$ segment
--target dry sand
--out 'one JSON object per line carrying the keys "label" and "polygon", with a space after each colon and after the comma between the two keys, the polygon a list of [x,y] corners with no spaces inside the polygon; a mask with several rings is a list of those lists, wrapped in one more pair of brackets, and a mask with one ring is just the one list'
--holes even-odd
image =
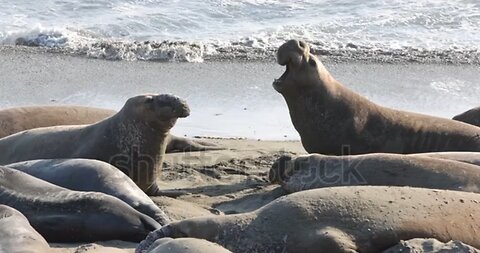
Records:
{"label": "dry sand", "polygon": [[[175,198],[169,197],[153,197],[154,202],[159,206],[174,220],[179,220],[187,218],[210,215],[220,215],[253,211],[279,197],[287,193],[278,186],[268,184],[268,171],[275,160],[281,155],[285,153],[296,155],[306,154],[299,141],[264,141],[241,139],[209,139],[207,140],[228,149],[223,150],[199,152],[167,154],[162,173],[158,181],[160,187]],[[100,253],[133,252],[137,244],[119,241],[110,241],[87,244],[51,244],[55,253]]]}

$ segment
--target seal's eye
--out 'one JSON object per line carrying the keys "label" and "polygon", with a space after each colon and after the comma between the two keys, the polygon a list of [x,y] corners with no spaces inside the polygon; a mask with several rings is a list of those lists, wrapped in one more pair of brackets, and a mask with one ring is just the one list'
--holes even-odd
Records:
{"label": "seal's eye", "polygon": [[144,103],[147,104],[152,104],[154,100],[152,96],[147,96],[145,99]]}

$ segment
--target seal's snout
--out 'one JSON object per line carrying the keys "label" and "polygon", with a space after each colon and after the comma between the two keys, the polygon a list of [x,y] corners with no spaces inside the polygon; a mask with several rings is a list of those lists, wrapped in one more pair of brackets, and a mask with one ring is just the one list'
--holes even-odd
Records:
{"label": "seal's snout", "polygon": [[309,53],[310,50],[308,44],[302,41],[293,40],[289,40],[281,46],[280,47],[277,53],[277,60],[278,64],[284,66],[291,63],[295,66],[298,66],[301,62],[302,58]]}
{"label": "seal's snout", "polygon": [[287,176],[287,169],[288,165],[293,159],[291,155],[284,155],[282,156],[276,160],[272,166],[272,167],[269,172],[269,181],[272,183],[280,183],[284,181],[284,180]]}
{"label": "seal's snout", "polygon": [[174,116],[181,118],[189,117],[190,113],[190,109],[186,101],[176,96],[168,94],[162,94],[157,96],[157,104],[159,107],[163,107],[167,106],[171,108],[173,112]]}

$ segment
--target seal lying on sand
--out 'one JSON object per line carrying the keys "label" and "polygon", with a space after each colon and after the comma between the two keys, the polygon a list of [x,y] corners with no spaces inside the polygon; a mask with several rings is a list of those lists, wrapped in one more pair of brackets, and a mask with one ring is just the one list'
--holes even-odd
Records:
{"label": "seal lying on sand", "polygon": [[[79,106],[31,106],[29,107],[19,107],[0,110],[0,138],[23,131],[36,128],[64,125],[75,125],[92,124],[112,116],[118,112],[111,110],[98,108]],[[175,136],[170,134],[167,141],[166,153],[193,151],[217,150],[221,148],[212,143]]]}
{"label": "seal lying on sand", "polygon": [[0,204],[4,204],[16,209],[25,215],[35,229],[50,242],[85,242],[111,240],[140,241],[152,231],[160,227],[155,220],[137,211],[119,199],[102,193],[72,191],[49,183],[17,170],[0,166]]}
{"label": "seal lying on sand", "polygon": [[476,107],[476,108],[471,109],[452,118],[455,120],[470,124],[476,126],[480,127],[480,107]]}
{"label": "seal lying on sand", "polygon": [[143,251],[142,253],[166,253],[164,252],[173,253],[231,253],[231,252],[220,246],[214,243],[205,240],[192,238],[181,238],[177,239],[167,238],[162,238],[155,241],[148,249]]}
{"label": "seal lying on sand", "polygon": [[147,194],[155,195],[159,192],[156,184],[157,172],[161,169],[166,147],[166,139],[170,130],[179,118],[188,117],[190,112],[186,102],[173,95],[141,95],[129,99],[120,112],[111,117],[92,125],[60,126],[33,129],[22,132],[0,139],[0,164],[4,165],[21,161],[41,159],[72,158],[83,158],[100,160],[112,164],[130,177]]}
{"label": "seal lying on sand", "polygon": [[396,154],[385,154],[378,153],[362,155],[342,156],[330,156],[315,154],[293,157],[285,155],[277,160],[270,171],[269,178],[272,183],[279,183],[287,192],[296,192],[310,189],[339,186],[362,185],[406,186],[436,189],[443,189],[475,192],[480,193],[480,166],[450,160],[438,159],[422,156],[415,156]]}
{"label": "seal lying on sand", "polygon": [[102,161],[86,159],[56,159],[50,160],[35,160],[6,165],[6,167],[17,169],[30,175],[48,182],[71,190],[101,192],[118,198],[131,206],[135,209],[153,218],[163,226],[170,221],[166,214],[142,191],[138,187],[134,182],[123,173],[113,166]]}
{"label": "seal lying on sand", "polygon": [[334,79],[318,59],[311,53],[308,44],[291,39],[278,49],[278,64],[286,66],[286,71],[279,79],[274,81],[273,86],[284,98],[288,106],[293,124],[301,137],[302,143],[307,152],[334,155],[371,153],[412,153],[450,151],[480,151],[480,129],[461,122],[391,109],[380,106],[353,92]]}
{"label": "seal lying on sand", "polygon": [[0,252],[9,253],[46,253],[51,252],[49,245],[46,241],[38,232],[33,229],[25,216],[18,211],[8,206],[0,205]]}
{"label": "seal lying on sand", "polygon": [[294,193],[280,198],[254,212],[234,215],[194,218],[171,223],[152,233],[137,248],[137,253],[146,248],[157,238],[166,237],[176,238],[189,237],[204,239],[217,243],[234,252],[285,252],[294,253],[323,252],[328,253],[379,252],[395,245],[402,240],[414,238],[435,238],[441,241],[459,240],[474,247],[479,247],[478,234],[480,230],[480,194],[455,191],[426,189],[421,188],[371,186],[349,186],[318,189]]}
{"label": "seal lying on sand", "polygon": [[432,152],[434,153],[429,153],[411,154],[408,156],[428,157],[440,159],[452,160],[471,164],[475,165],[480,166],[480,152]]}

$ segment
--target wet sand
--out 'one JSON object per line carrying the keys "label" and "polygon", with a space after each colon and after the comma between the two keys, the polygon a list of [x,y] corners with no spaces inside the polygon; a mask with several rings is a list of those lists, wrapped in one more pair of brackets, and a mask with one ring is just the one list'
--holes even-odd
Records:
{"label": "wet sand", "polygon": [[[58,54],[44,53],[35,48],[0,48],[0,107],[40,104],[74,104],[119,109],[127,98],[142,93],[172,93],[187,99],[192,109],[191,117],[179,121],[173,131],[176,135],[202,136],[243,137],[267,140],[297,140],[298,135],[292,126],[284,100],[271,86],[272,81],[283,73],[284,68],[272,62],[256,62],[234,61],[195,63],[179,63],[111,61],[91,59]],[[480,105],[478,99],[480,95],[480,66],[470,65],[410,64],[336,63],[322,57],[327,67],[337,79],[352,89],[385,106],[447,117],[451,117],[470,108]]]}

